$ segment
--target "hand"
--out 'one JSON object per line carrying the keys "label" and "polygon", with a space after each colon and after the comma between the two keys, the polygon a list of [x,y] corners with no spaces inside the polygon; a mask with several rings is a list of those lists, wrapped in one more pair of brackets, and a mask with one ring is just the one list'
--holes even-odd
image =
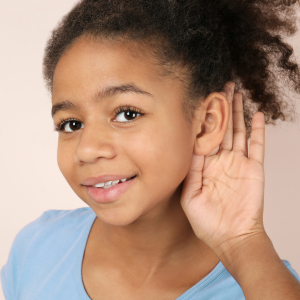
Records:
{"label": "hand", "polygon": [[256,112],[253,117],[249,153],[248,157],[248,151],[246,129],[244,120],[242,95],[238,93],[234,94],[234,83],[229,82],[225,85],[223,93],[229,101],[231,114],[226,134],[218,149],[206,156],[193,155],[190,169],[184,181],[181,199],[181,205],[197,237],[205,243],[220,257],[223,253],[236,246],[241,240],[259,233],[264,233],[263,218],[264,184],[264,162],[265,126],[264,113]]}

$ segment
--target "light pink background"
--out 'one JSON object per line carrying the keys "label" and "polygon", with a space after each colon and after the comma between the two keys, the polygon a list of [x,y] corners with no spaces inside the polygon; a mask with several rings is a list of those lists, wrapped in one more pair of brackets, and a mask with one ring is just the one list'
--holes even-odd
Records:
{"label": "light pink background", "polygon": [[[1,200],[0,205],[0,236],[1,240],[0,255],[0,268],[5,264],[13,240],[18,231],[25,225],[40,216],[46,209],[71,209],[86,206],[73,192],[59,171],[56,161],[57,135],[52,129],[53,125],[50,114],[51,104],[50,96],[46,91],[42,78],[42,60],[44,47],[50,32],[65,13],[77,2],[73,0],[18,0],[12,1],[0,0],[0,35],[1,39],[0,56],[0,109],[1,119],[0,134],[1,138],[0,155],[1,160],[0,173]],[[274,244],[281,258],[289,260],[296,271],[300,274],[300,238],[299,234],[300,216],[300,127],[299,123],[280,123],[277,127],[267,126],[265,167],[266,175],[265,209],[264,218],[266,229]],[[287,40],[295,47],[298,62],[300,62],[300,34]],[[300,113],[300,104],[296,108]]]}

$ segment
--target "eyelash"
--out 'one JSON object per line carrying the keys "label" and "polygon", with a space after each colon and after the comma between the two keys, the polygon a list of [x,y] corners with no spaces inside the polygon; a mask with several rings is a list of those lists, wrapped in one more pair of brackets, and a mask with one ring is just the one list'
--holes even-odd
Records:
{"label": "eyelash", "polygon": [[[125,106],[120,106],[114,111],[113,116],[115,117],[119,114],[123,112],[132,112],[137,113],[141,115],[144,115],[141,110],[135,107],[133,107],[129,105],[123,105]],[[131,123],[135,121],[136,119],[135,117],[135,119],[130,121],[124,122],[118,122],[121,123]]]}
{"label": "eyelash", "polygon": [[75,121],[79,121],[72,117],[69,118],[65,119],[60,119],[60,121],[58,125],[55,125],[55,126],[54,130],[59,132],[63,132],[67,134],[71,133],[73,132],[64,132],[63,128],[65,124],[69,123],[67,122]]}
{"label": "eyelash", "polygon": [[[115,110],[113,114],[114,118],[118,115],[123,112],[132,112],[137,113],[141,115],[144,115],[141,110],[135,107],[133,107],[129,105],[123,105],[125,106],[120,106]],[[60,121],[58,125],[55,125],[55,126],[54,130],[60,132],[61,132],[68,134],[73,133],[76,131],[70,132],[65,132],[63,128],[65,124],[72,121],[76,121],[80,122],[78,120],[72,117],[65,119],[60,119]],[[117,122],[123,124],[132,123],[136,120],[137,116],[135,119],[130,121],[124,122]]]}

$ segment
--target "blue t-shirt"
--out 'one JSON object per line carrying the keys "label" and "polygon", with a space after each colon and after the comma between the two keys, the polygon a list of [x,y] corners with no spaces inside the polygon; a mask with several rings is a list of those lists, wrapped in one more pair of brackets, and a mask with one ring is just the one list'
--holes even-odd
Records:
{"label": "blue t-shirt", "polygon": [[[81,272],[82,261],[88,236],[96,216],[91,208],[82,208],[73,210],[50,210],[43,213],[41,217],[26,226],[19,232],[14,241],[10,252],[7,264],[1,269],[1,283],[6,300],[76,300],[91,300],[86,292],[82,281]],[[175,300],[195,300],[206,299],[211,300],[238,300],[245,299],[242,290],[235,280],[225,268],[220,261],[215,268],[205,277]],[[288,262],[284,260],[285,265],[299,281],[299,277]]]}

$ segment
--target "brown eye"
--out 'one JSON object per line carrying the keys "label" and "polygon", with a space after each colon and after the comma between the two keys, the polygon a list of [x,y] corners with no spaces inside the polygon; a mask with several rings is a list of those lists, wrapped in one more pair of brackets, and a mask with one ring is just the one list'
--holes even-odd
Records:
{"label": "brown eye", "polygon": [[128,109],[120,108],[120,112],[119,110],[116,114],[117,115],[116,120],[117,122],[124,123],[133,122],[141,113],[138,112],[134,110],[130,109]]}
{"label": "brown eye", "polygon": [[132,111],[129,111],[124,113],[124,118],[125,116],[126,120],[130,120],[129,121],[136,118],[137,117],[137,113]]}
{"label": "brown eye", "polygon": [[84,124],[81,122],[75,120],[72,120],[68,121],[63,124],[62,123],[61,130],[69,133],[72,132],[76,131],[80,129],[84,128]]}

